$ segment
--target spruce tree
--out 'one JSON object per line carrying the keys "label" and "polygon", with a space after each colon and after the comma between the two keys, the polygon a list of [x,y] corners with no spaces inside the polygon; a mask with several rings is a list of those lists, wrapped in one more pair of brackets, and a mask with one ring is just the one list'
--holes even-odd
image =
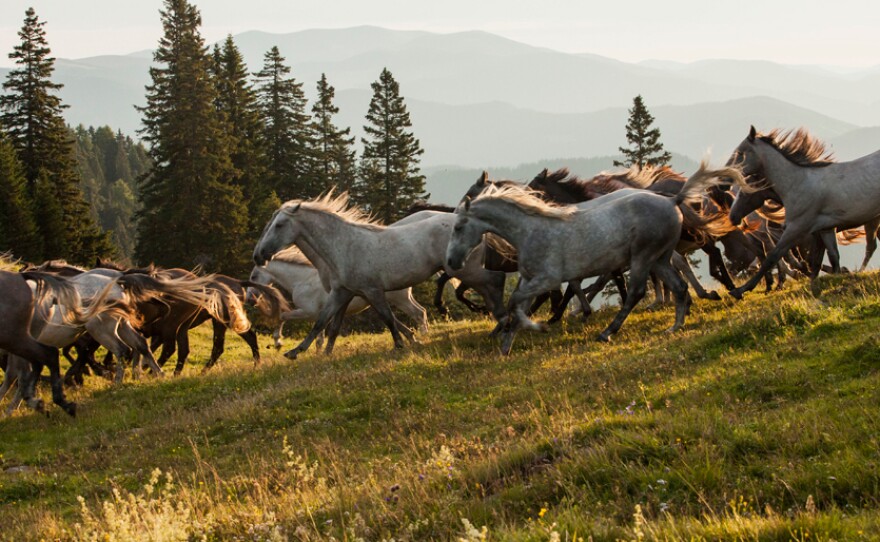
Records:
{"label": "spruce tree", "polygon": [[139,180],[138,195],[142,210],[138,211],[138,234],[136,257],[142,263],[153,261],[164,266],[191,266],[200,264],[209,270],[233,273],[241,272],[247,265],[246,231],[247,225],[246,209],[240,188],[233,183],[235,169],[230,158],[233,150],[229,127],[216,106],[218,95],[216,84],[210,74],[212,62],[200,33],[201,17],[198,9],[186,0],[165,0],[164,9],[160,11],[164,33],[154,54],[155,66],[150,68],[152,83],[147,86],[147,105],[141,109],[144,127],[140,132],[150,147],[149,152],[154,164],[153,169]]}
{"label": "spruce tree", "polygon": [[335,89],[328,82],[324,73],[317,85],[317,98],[312,108],[313,160],[312,182],[314,195],[335,187],[338,191],[350,190],[356,174],[355,153],[353,146],[355,138],[349,136],[351,128],[339,129],[333,123],[333,116],[340,110],[334,105]]}
{"label": "spruce tree", "polygon": [[[44,22],[40,21],[32,7],[26,11],[24,24],[19,33],[21,41],[8,56],[18,66],[10,71],[3,85],[6,94],[0,97],[0,124],[5,130],[21,161],[30,199],[37,205],[35,216],[43,247],[42,258],[64,258],[79,263],[93,262],[96,256],[108,255],[111,250],[109,239],[97,226],[82,193],[74,155],[73,139],[62,117],[65,107],[56,93],[62,86],[51,81],[55,59],[49,56],[50,50],[45,35]],[[48,209],[58,212],[60,216],[48,216]]]}
{"label": "spruce tree", "polygon": [[309,130],[309,117],[306,111],[307,102],[301,84],[289,76],[291,69],[286,63],[277,46],[265,53],[263,69],[256,73],[258,99],[263,123],[263,139],[266,157],[266,180],[268,191],[273,191],[283,200],[309,197],[311,191],[307,177],[311,167],[311,144]]}
{"label": "spruce tree", "polygon": [[353,191],[356,200],[387,224],[402,217],[405,210],[418,200],[430,197],[424,191],[425,177],[420,174],[419,157],[424,151],[410,130],[412,124],[398,85],[389,70],[384,68],[378,81],[371,84],[373,95],[366,118],[370,124],[363,126],[368,138],[361,138],[364,146],[360,168],[360,175]]}
{"label": "spruce tree", "polygon": [[265,184],[265,156],[263,149],[262,126],[256,92],[249,80],[249,74],[241,54],[231,35],[226,38],[222,46],[215,44],[214,55],[214,74],[218,90],[217,109],[225,116],[233,148],[231,158],[235,173],[234,182],[242,191],[248,209],[249,223],[249,245],[256,241],[269,216],[264,216],[257,210],[262,208],[265,199],[269,198],[271,188]]}
{"label": "spruce tree", "polygon": [[26,180],[12,144],[4,138],[0,136],[0,253],[11,251],[14,256],[33,261],[41,258],[42,249],[32,211],[31,205],[26,186]]}
{"label": "spruce tree", "polygon": [[629,111],[629,117],[626,127],[626,137],[631,147],[619,147],[620,152],[626,157],[624,161],[614,161],[614,165],[620,167],[630,167],[634,165],[640,168],[647,166],[658,166],[667,165],[671,159],[671,154],[665,150],[659,140],[660,136],[660,128],[651,128],[654,118],[645,107],[641,95],[637,95],[633,101],[633,106]]}

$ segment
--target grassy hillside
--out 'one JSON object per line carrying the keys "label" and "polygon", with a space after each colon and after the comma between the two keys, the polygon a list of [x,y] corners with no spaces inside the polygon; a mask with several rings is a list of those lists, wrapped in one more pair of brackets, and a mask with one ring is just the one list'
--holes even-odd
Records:
{"label": "grassy hillside", "polygon": [[470,540],[875,540],[880,529],[880,274],[822,278],[818,298],[801,282],[780,293],[749,295],[744,302],[696,303],[683,333],[667,335],[673,309],[636,312],[610,346],[590,341],[612,316],[605,310],[588,322],[571,321],[545,334],[521,335],[510,358],[500,358],[487,321],[436,322],[421,344],[406,352],[391,352],[388,334],[342,337],[332,358],[309,354],[294,364],[267,350],[265,366],[254,371],[241,342],[234,338],[219,370],[205,377],[197,374],[209,351],[206,332],[200,332],[193,349],[196,362],[182,378],[128,383],[117,389],[96,381],[74,395],[81,407],[78,419],[67,419],[56,408],[48,418],[23,411],[0,423],[0,539],[19,540]]}

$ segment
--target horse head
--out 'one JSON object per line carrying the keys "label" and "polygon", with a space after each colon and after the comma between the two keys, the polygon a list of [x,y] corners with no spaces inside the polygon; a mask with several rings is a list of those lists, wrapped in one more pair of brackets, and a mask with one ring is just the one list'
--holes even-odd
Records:
{"label": "horse head", "polygon": [[764,163],[760,152],[755,148],[759,143],[759,138],[755,127],[751,126],[749,134],[734,151],[726,164],[737,167],[741,170],[746,184],[733,187],[735,198],[730,208],[730,220],[735,225],[739,225],[744,217],[761,207],[767,199],[781,203],[780,198],[773,188],[770,180],[766,178],[764,171]]}
{"label": "horse head", "polygon": [[453,270],[458,270],[464,267],[464,263],[471,252],[482,241],[482,237],[486,230],[482,225],[481,221],[471,215],[471,199],[466,195],[461,204],[455,211],[456,219],[447,247],[446,260],[447,266]]}
{"label": "horse head", "polygon": [[294,244],[300,232],[295,217],[301,206],[301,201],[294,204],[285,204],[274,213],[264,230],[253,252],[253,259],[256,265],[263,266],[276,253],[284,248]]}

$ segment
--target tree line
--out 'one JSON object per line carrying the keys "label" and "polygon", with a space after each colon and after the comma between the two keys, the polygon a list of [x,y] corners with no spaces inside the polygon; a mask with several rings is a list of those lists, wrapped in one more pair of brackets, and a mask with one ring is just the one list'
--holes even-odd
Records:
{"label": "tree line", "polygon": [[[412,124],[398,84],[387,68],[372,85],[372,95],[358,159],[351,130],[335,125],[335,90],[324,74],[316,85],[316,98],[310,108],[301,82],[296,80],[277,46],[265,53],[261,69],[251,73],[232,37],[209,49],[200,34],[201,14],[188,0],[165,0],[160,15],[164,31],[156,50],[142,113],[141,144],[108,127],[71,129],[63,122],[64,105],[56,94],[63,85],[51,82],[55,59],[51,57],[43,23],[29,7],[19,36],[21,41],[8,56],[17,65],[7,76],[0,99],[0,251],[11,250],[15,256],[35,261],[57,258],[90,265],[98,256],[116,256],[142,264],[152,262],[169,267],[202,265],[206,270],[240,274],[249,267],[249,253],[270,216],[284,200],[313,198],[330,190],[349,191],[353,200],[387,224],[399,218],[412,203],[428,197],[419,164],[423,149],[411,130]],[[641,96],[636,96],[626,129],[630,149],[620,148],[626,159],[614,165],[657,165],[669,162]]]}
{"label": "tree line", "polygon": [[200,11],[186,0],[166,0],[160,13],[164,31],[156,50],[142,114],[141,145],[107,127],[69,129],[62,118],[65,107],[56,94],[62,86],[51,81],[54,65],[42,23],[32,8],[27,10],[19,44],[9,56],[17,64],[4,82],[0,110],[0,250],[11,249],[15,255],[33,260],[60,258],[91,264],[97,256],[131,256],[134,262],[189,267],[198,264],[211,271],[242,273],[248,266],[250,250],[270,216],[284,200],[313,198],[332,189],[350,191],[353,200],[387,223],[397,219],[414,201],[427,197],[418,161],[423,150],[411,130],[412,124],[397,82],[386,68],[372,85],[373,93],[358,159],[351,130],[335,125],[335,90],[324,74],[316,84],[316,98],[310,107],[301,82],[296,80],[277,46],[266,52],[262,68],[251,73],[231,36],[209,49],[200,34]]}

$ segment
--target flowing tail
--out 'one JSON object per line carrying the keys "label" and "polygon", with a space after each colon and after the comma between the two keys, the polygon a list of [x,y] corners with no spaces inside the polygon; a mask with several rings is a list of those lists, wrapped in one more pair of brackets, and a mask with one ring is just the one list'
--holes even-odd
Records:
{"label": "flowing tail", "polygon": [[19,274],[26,280],[34,281],[37,285],[35,301],[38,306],[44,303],[48,296],[53,296],[53,303],[63,308],[61,312],[62,320],[69,325],[80,326],[99,315],[106,314],[114,314],[130,320],[131,312],[128,306],[120,303],[120,299],[110,299],[109,292],[113,286],[112,282],[101,292],[87,302],[84,302],[73,284],[63,278],[49,273],[34,271],[24,271]]}
{"label": "flowing tail", "polygon": [[282,313],[290,311],[290,307],[285,298],[277,288],[248,281],[241,281],[242,288],[252,288],[261,294],[257,297],[256,306],[265,316],[274,320],[279,320]]}
{"label": "flowing tail", "polygon": [[205,310],[214,318],[223,323],[237,333],[243,333],[251,328],[241,301],[232,290],[214,280],[214,275],[171,278],[167,276],[152,277],[144,274],[127,274],[117,278],[117,283],[123,286],[127,294],[134,303],[144,302],[156,299],[163,302],[163,298],[168,298],[195,306]]}
{"label": "flowing tail", "polygon": [[734,183],[742,187],[747,185],[740,169],[736,167],[729,166],[714,170],[708,169],[708,163],[704,159],[696,172],[685,182],[680,191],[674,198],[675,204],[680,204],[686,202],[696,202],[700,200],[704,191],[712,186],[720,184]]}

